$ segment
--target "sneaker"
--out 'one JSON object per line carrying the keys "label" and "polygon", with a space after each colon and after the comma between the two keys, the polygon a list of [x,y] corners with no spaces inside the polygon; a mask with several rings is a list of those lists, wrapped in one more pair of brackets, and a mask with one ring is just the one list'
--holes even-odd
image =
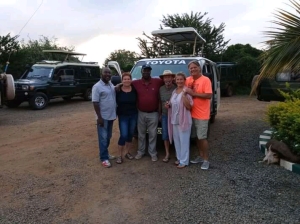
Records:
{"label": "sneaker", "polygon": [[138,153],[135,157],[135,159],[139,160],[140,159],[144,156],[143,155]]}
{"label": "sneaker", "polygon": [[199,156],[198,155],[195,159],[190,161],[191,163],[195,164],[202,163],[204,161],[203,158],[202,158]]}
{"label": "sneaker", "polygon": [[157,156],[152,156],[152,161],[155,162],[159,159],[158,158]]}
{"label": "sneaker", "polygon": [[204,170],[210,169],[209,168],[209,162],[205,160],[204,159],[202,166],[201,164],[201,169]]}
{"label": "sneaker", "polygon": [[102,162],[102,166],[106,168],[112,167],[111,166],[111,162],[110,164],[109,160],[106,160]]}
{"label": "sneaker", "polygon": [[113,160],[116,159],[116,156],[110,155],[109,156],[109,160]]}

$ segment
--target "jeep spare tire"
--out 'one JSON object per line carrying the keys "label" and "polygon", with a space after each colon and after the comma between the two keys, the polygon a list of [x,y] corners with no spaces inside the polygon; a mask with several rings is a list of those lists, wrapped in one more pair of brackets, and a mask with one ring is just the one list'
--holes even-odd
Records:
{"label": "jeep spare tire", "polygon": [[8,75],[7,73],[6,78],[6,96],[7,100],[13,100],[15,97],[15,88],[14,79],[12,75]]}
{"label": "jeep spare tire", "polygon": [[30,107],[35,110],[40,110],[44,109],[47,105],[48,103],[48,99],[47,95],[42,92],[37,92],[34,96],[30,98],[29,103]]}

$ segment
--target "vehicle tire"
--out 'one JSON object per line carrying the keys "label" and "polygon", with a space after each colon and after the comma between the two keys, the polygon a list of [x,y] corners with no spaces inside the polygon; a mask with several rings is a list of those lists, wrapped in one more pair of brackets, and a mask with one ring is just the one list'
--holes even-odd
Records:
{"label": "vehicle tire", "polygon": [[92,90],[93,89],[89,88],[85,91],[84,96],[84,100],[89,101],[93,100],[92,99]]}
{"label": "vehicle tire", "polygon": [[48,99],[47,95],[42,92],[38,92],[29,100],[29,104],[32,109],[37,110],[41,110],[45,108],[48,104]]}
{"label": "vehicle tire", "polygon": [[13,100],[15,97],[15,88],[14,79],[12,75],[6,75],[6,96],[7,100]]}
{"label": "vehicle tire", "polygon": [[215,122],[215,119],[216,115],[211,115],[210,120],[210,122],[211,124]]}
{"label": "vehicle tire", "polygon": [[69,101],[73,98],[71,97],[63,97],[63,100],[68,101]]}
{"label": "vehicle tire", "polygon": [[6,101],[5,104],[8,108],[16,108],[23,102],[18,101],[15,101],[11,100],[12,101]]}
{"label": "vehicle tire", "polygon": [[253,91],[253,92],[256,96],[257,94],[257,89],[256,88],[253,90],[253,88],[255,84],[257,79],[258,79],[259,75],[255,75],[252,80],[251,85],[251,91],[252,89]]}
{"label": "vehicle tire", "polygon": [[230,85],[229,85],[226,90],[226,95],[227,97],[231,97],[233,94],[233,87]]}

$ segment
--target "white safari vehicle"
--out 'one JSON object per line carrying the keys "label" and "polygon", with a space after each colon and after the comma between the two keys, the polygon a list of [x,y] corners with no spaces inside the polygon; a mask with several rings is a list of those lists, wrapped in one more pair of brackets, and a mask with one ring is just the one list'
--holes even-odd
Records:
{"label": "white safari vehicle", "polygon": [[[189,43],[193,44],[193,55],[160,55],[156,58],[142,59],[136,62],[134,66],[131,71],[131,73],[133,80],[140,79],[141,77],[141,69],[142,65],[147,64],[151,65],[152,69],[151,76],[154,78],[158,78],[162,74],[164,70],[170,70],[174,73],[183,72],[185,73],[187,77],[190,76],[187,65],[191,61],[196,60],[200,63],[202,70],[202,74],[210,78],[212,85],[213,95],[211,101],[211,107],[210,122],[213,123],[217,114],[220,104],[220,77],[219,72],[216,66],[216,63],[206,58],[202,57],[202,52],[196,52],[196,44],[200,42],[202,45],[202,50],[206,41],[203,39],[193,27],[188,27],[184,28],[178,28],[158,30],[151,32],[152,35],[173,45],[173,51],[177,45]],[[111,61],[107,63],[109,67],[113,67],[119,74],[119,76],[112,76],[112,83],[116,84],[121,82],[121,71],[119,65],[116,61]]]}

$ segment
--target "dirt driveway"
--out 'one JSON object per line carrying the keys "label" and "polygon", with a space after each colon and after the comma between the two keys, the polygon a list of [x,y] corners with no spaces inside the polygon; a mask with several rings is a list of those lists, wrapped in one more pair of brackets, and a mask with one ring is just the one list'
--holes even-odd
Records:
{"label": "dirt driveway", "polygon": [[[222,98],[222,107],[211,130],[211,160],[212,168],[207,172],[202,172],[197,164],[179,171],[173,164],[174,159],[168,164],[162,163],[163,154],[161,149],[158,163],[151,162],[150,157],[145,157],[140,161],[126,161],[121,166],[114,163],[111,169],[102,168],[98,158],[98,147],[94,114],[91,103],[76,99],[68,103],[58,100],[52,103],[44,111],[31,111],[26,104],[16,109],[1,109],[0,114],[0,223],[197,223],[230,223],[249,221],[255,223],[274,218],[269,206],[271,204],[261,200],[268,199],[278,204],[277,221],[281,221],[280,214],[295,219],[292,214],[298,214],[299,202],[281,202],[268,193],[260,191],[268,184],[275,184],[285,201],[300,195],[293,187],[300,181],[298,176],[275,166],[267,167],[256,162],[264,156],[258,150],[257,136],[268,126],[263,122],[263,114],[268,103],[263,103],[248,97]],[[110,149],[111,154],[116,153],[119,130],[115,121],[113,136]],[[274,182],[273,175],[283,181],[284,185]],[[240,209],[246,209],[249,213],[239,213]]]}

